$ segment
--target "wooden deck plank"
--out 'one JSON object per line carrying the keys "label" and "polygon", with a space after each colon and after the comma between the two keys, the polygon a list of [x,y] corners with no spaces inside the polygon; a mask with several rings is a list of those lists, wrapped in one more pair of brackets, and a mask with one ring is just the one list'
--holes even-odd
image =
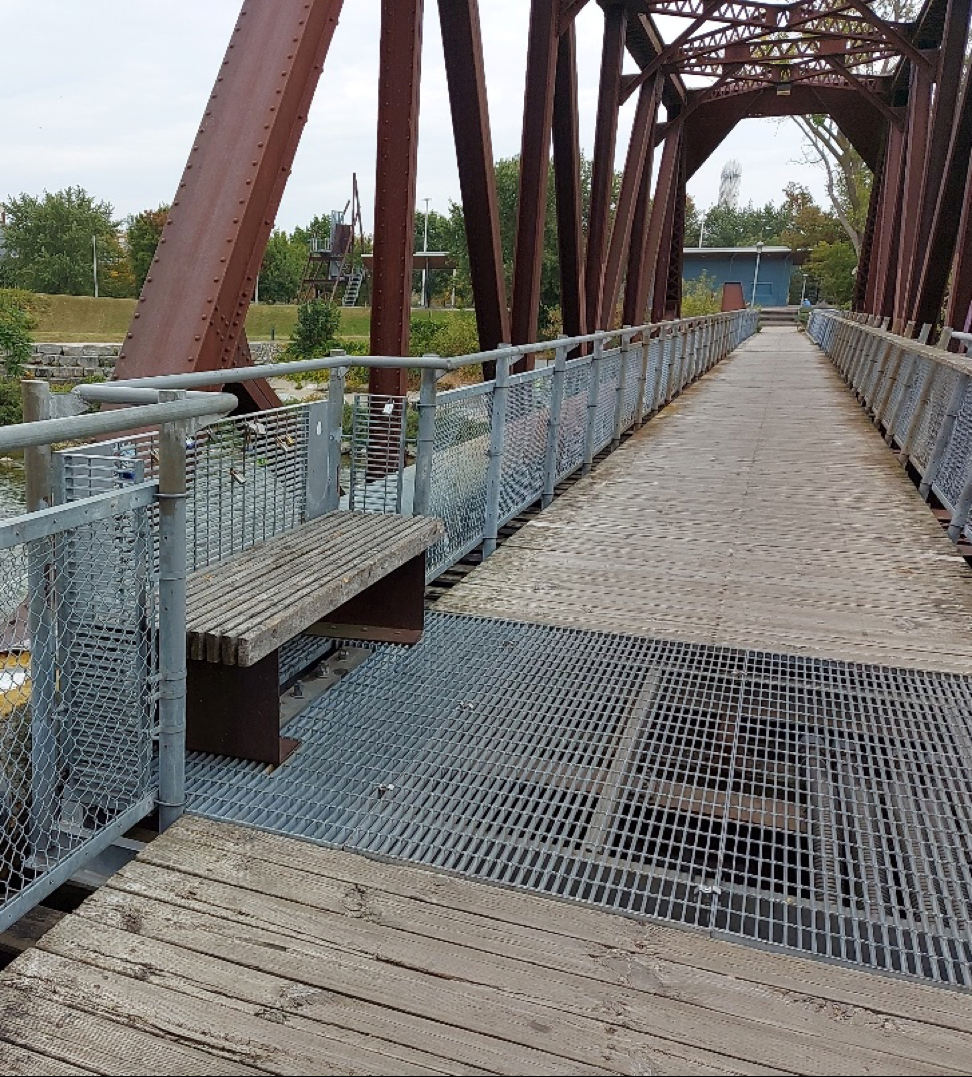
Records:
{"label": "wooden deck plank", "polygon": [[477,883],[405,864],[391,864],[241,827],[189,817],[178,823],[0,975],[0,1007],[9,1018],[0,1024],[0,1072],[34,1072],[32,1053],[72,1068],[51,1072],[266,1073],[666,1073],[705,1074],[828,1073],[947,1074],[972,1072],[972,997],[720,942],[690,931],[629,920],[582,906]]}
{"label": "wooden deck plank", "polygon": [[437,609],[450,612],[916,668],[972,673],[972,574],[825,356],[792,327],[767,327],[659,414],[592,473],[511,537],[502,548],[438,601]]}

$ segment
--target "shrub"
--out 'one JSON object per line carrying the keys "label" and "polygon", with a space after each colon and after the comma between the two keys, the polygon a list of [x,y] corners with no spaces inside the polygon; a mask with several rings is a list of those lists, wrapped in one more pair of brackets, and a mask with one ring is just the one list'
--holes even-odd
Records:
{"label": "shrub", "polygon": [[716,281],[704,271],[697,279],[683,282],[682,317],[694,317],[721,312],[722,297]]}
{"label": "shrub", "polygon": [[0,426],[12,425],[22,422],[21,389],[19,381],[12,379],[1,379],[0,384]]}
{"label": "shrub", "polygon": [[0,361],[6,374],[12,378],[20,375],[31,354],[31,331],[37,324],[33,313],[34,297],[31,293],[16,289],[0,289]]}
{"label": "shrub", "polygon": [[312,299],[298,306],[297,321],[284,355],[284,359],[297,360],[318,358],[326,355],[336,345],[336,335],[340,325],[340,309],[334,304],[322,299]]}

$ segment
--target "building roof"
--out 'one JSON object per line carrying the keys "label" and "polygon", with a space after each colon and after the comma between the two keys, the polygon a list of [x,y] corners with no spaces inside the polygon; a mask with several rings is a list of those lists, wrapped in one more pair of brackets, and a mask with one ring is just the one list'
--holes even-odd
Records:
{"label": "building roof", "polygon": [[[757,246],[747,246],[745,247],[684,247],[684,254],[704,255],[733,254],[757,254]],[[761,256],[792,254],[792,249],[785,246],[774,246],[764,245],[761,249]]]}

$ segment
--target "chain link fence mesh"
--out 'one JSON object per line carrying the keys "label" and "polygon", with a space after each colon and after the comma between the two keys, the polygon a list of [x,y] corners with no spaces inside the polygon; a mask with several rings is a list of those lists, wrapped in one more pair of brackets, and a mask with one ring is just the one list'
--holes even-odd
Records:
{"label": "chain link fence mesh", "polygon": [[0,550],[0,924],[14,919],[17,899],[26,896],[54,870],[126,814],[151,800],[154,721],[157,700],[156,615],[157,582],[154,570],[151,512],[145,505]]}

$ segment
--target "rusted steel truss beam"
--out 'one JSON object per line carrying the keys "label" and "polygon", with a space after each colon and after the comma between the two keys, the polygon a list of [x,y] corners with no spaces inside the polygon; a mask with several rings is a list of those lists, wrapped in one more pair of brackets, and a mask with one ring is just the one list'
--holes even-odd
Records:
{"label": "rusted steel truss beam", "polygon": [[607,327],[603,322],[611,313],[603,309],[605,260],[607,250],[613,189],[614,165],[627,16],[624,4],[616,3],[606,7],[604,14],[604,30],[597,116],[593,157],[586,258],[587,322],[591,331]]}
{"label": "rusted steel truss beam", "polygon": [[[376,171],[375,234],[372,279],[372,313],[370,343],[372,354],[408,356],[412,285],[413,248],[423,7],[423,0],[382,0],[378,97],[378,134]],[[369,387],[373,394],[404,395],[406,388],[406,369],[371,369]]]}
{"label": "rusted steel truss beam", "polygon": [[578,113],[576,48],[575,27],[570,23],[560,36],[557,59],[553,114],[553,151],[556,197],[561,294],[561,309],[564,333],[568,336],[581,336],[587,333],[586,299]]}
{"label": "rusted steel truss beam", "polygon": [[439,10],[465,226],[480,348],[491,349],[510,340],[510,322],[507,304],[495,177],[486,91],[478,0],[439,0]]}
{"label": "rusted steel truss beam", "polygon": [[[249,358],[243,325],[260,264],[342,5],[341,0],[320,0],[310,5],[301,0],[245,0],[211,94],[116,367],[117,378],[225,369]],[[277,401],[269,387],[257,385],[250,393],[261,407]]]}
{"label": "rusted steel truss beam", "polygon": [[536,340],[537,334],[547,190],[551,145],[554,89],[556,78],[559,10],[553,0],[531,0],[521,151],[511,325],[512,343],[528,343]]}

